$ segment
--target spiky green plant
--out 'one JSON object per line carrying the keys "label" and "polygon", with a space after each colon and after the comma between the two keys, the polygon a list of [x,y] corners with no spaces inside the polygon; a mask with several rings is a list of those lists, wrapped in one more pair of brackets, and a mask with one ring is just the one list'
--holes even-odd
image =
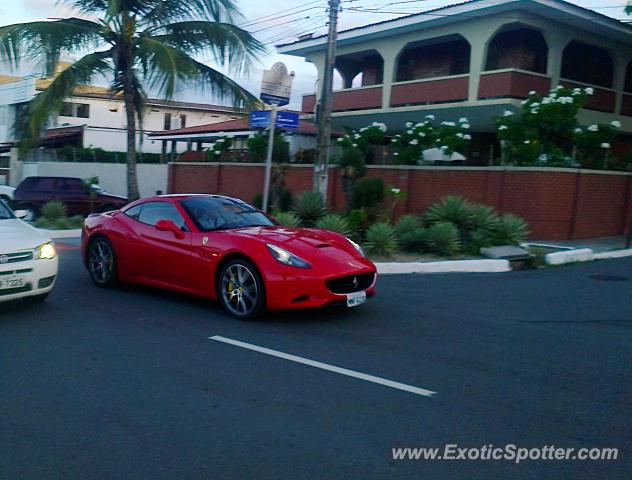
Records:
{"label": "spiky green plant", "polygon": [[429,250],[440,255],[452,256],[457,254],[460,252],[462,245],[458,228],[453,223],[446,221],[439,221],[427,229],[427,237],[426,242]]}
{"label": "spiky green plant", "polygon": [[[60,112],[64,101],[78,86],[104,76],[110,79],[112,94],[120,96],[125,105],[127,126],[127,180],[129,201],[139,197],[136,169],[136,151],[137,129],[142,130],[143,113],[146,103],[145,88],[171,99],[184,82],[204,88],[217,97],[232,99],[236,105],[253,105],[257,99],[228,76],[194,58],[200,54],[235,73],[247,68],[257,56],[266,49],[249,32],[235,25],[234,20],[239,14],[234,0],[59,0],[64,4],[76,10],[82,17],[14,24],[0,28],[0,57],[17,69],[22,58],[29,57],[45,65],[47,74],[52,80],[47,88],[37,95],[29,107],[23,145],[33,145],[52,116]],[[61,56],[81,56],[73,65],[55,75]]]}
{"label": "spiky green plant", "polygon": [[288,212],[278,211],[271,214],[273,218],[277,220],[280,225],[288,227],[301,227],[301,221],[299,217],[293,212]]}
{"label": "spiky green plant", "polygon": [[321,218],[317,221],[315,226],[318,228],[335,232],[339,233],[346,236],[350,235],[353,232],[348,221],[345,217],[337,214],[327,214]]}
{"label": "spiky green plant", "polygon": [[504,245],[508,244],[513,245],[517,245],[526,239],[529,234],[528,226],[525,220],[519,216],[511,214],[503,214],[493,235],[494,244],[499,245]]}
{"label": "spiky green plant", "polygon": [[406,232],[398,236],[399,243],[402,249],[409,252],[415,252],[419,253],[425,251],[428,237],[428,233],[426,229],[420,227],[414,230]]}
{"label": "spiky green plant", "polygon": [[318,192],[306,191],[294,199],[292,211],[296,213],[301,220],[302,224],[307,227],[311,227],[315,225],[317,221],[327,213],[323,198]]}
{"label": "spiky green plant", "polygon": [[48,202],[42,206],[41,213],[42,217],[49,221],[61,219],[65,218],[67,214],[66,207],[62,202],[53,200]]}
{"label": "spiky green plant", "polygon": [[387,223],[379,222],[369,227],[366,233],[366,250],[369,254],[374,255],[388,257],[392,256],[397,251],[398,247],[397,237],[394,228]]}
{"label": "spiky green plant", "polygon": [[432,225],[439,222],[450,222],[460,229],[464,230],[469,227],[473,219],[472,206],[471,202],[459,196],[450,195],[443,198],[429,207],[424,216],[424,219],[427,225]]}
{"label": "spiky green plant", "polygon": [[493,208],[489,206],[481,204],[473,204],[470,209],[471,215],[470,228],[473,232],[479,230],[487,232],[493,232],[499,224],[500,218]]}
{"label": "spiky green plant", "polygon": [[405,234],[413,232],[418,229],[422,227],[421,222],[419,218],[413,215],[404,215],[399,218],[394,227],[397,235],[401,238]]}

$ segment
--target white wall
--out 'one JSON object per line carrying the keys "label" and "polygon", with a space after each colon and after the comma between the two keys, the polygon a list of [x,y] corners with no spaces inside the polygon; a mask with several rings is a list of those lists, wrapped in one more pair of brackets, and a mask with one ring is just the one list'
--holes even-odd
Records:
{"label": "white wall", "polygon": [[[126,175],[126,164],[85,163],[65,162],[40,162],[38,163],[24,163],[22,169],[22,179],[28,176],[66,176],[86,179],[94,176],[98,177],[100,186],[110,193],[118,195],[127,196]],[[168,165],[162,164],[158,165],[152,164],[138,164],[139,189],[142,197],[155,195],[158,190],[166,194],[168,183]]]}

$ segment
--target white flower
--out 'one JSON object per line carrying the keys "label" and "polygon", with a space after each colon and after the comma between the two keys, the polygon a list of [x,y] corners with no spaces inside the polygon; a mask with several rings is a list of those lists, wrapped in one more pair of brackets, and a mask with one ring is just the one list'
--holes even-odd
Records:
{"label": "white flower", "polygon": [[526,140],[525,139],[524,144],[529,144],[532,142],[530,140]]}
{"label": "white flower", "polygon": [[535,108],[540,106],[541,104],[539,102],[535,102],[531,104],[531,108]]}
{"label": "white flower", "polygon": [[581,128],[576,128],[575,131],[576,134],[580,134],[584,132],[583,131]]}
{"label": "white flower", "polygon": [[407,130],[407,131],[406,133],[410,135],[414,134],[414,131],[412,130]]}
{"label": "white flower", "polygon": [[359,146],[355,143],[354,143],[351,145],[355,148],[356,148]]}
{"label": "white flower", "polygon": [[599,126],[595,124],[588,126],[588,130],[592,132],[596,132],[599,131]]}
{"label": "white flower", "polygon": [[457,125],[453,122],[452,122],[445,121],[441,123],[441,125],[448,126],[455,126]]}
{"label": "white flower", "polygon": [[459,138],[463,138],[464,134],[460,133],[458,133],[455,135]]}
{"label": "white flower", "polygon": [[391,138],[391,143],[397,143],[398,141],[398,139],[394,138],[392,140]]}
{"label": "white flower", "polygon": [[427,135],[423,132],[419,132],[418,136],[419,135],[420,137],[424,137]]}
{"label": "white flower", "polygon": [[557,91],[564,88],[563,86],[559,85],[555,87],[554,90],[555,91]]}
{"label": "white flower", "polygon": [[531,112],[531,114],[535,115],[539,113],[539,110],[537,109],[532,109]]}
{"label": "white flower", "polygon": [[609,149],[611,147],[610,143],[602,143],[601,146],[602,149]]}
{"label": "white flower", "polygon": [[470,125],[468,124],[463,124],[462,123],[461,128],[465,129],[469,129],[470,127]]}
{"label": "white flower", "polygon": [[402,191],[398,188],[392,188],[391,187],[390,192],[394,194],[398,194]]}
{"label": "white flower", "polygon": [[426,115],[425,118],[429,120],[435,120],[435,116],[433,115]]}
{"label": "white flower", "polygon": [[368,130],[368,127],[364,127],[359,130],[361,133],[362,133]]}
{"label": "white flower", "polygon": [[585,88],[584,92],[588,95],[593,95],[594,93],[594,89],[590,87],[586,87],[588,88]]}
{"label": "white flower", "polygon": [[224,139],[222,138],[218,138],[216,141],[216,143],[223,143],[224,141]]}
{"label": "white flower", "polygon": [[412,145],[418,145],[419,141],[416,139],[414,139],[409,142],[411,146]]}
{"label": "white flower", "polygon": [[361,137],[361,135],[356,133],[355,135],[354,133],[354,139],[360,139]]}
{"label": "white flower", "polygon": [[[344,138],[339,138],[338,137],[337,142],[340,143],[344,142]],[[255,136],[251,134],[252,135],[248,137],[250,138],[252,138]]]}
{"label": "white flower", "polygon": [[464,117],[463,117],[459,119],[459,123],[468,123],[468,119]]}
{"label": "white flower", "polygon": [[463,139],[467,140],[471,140],[471,138],[472,138],[470,134],[465,134],[464,136],[463,134]]}
{"label": "white flower", "polygon": [[521,105],[526,105],[528,102],[526,100],[522,100],[524,101],[521,101]]}
{"label": "white flower", "polygon": [[506,110],[505,109],[503,117],[504,116],[505,117],[509,117],[514,115],[514,113],[512,111]]}
{"label": "white flower", "polygon": [[573,95],[580,95],[582,92],[583,91],[579,88],[574,88],[572,94]]}
{"label": "white flower", "polygon": [[441,146],[440,148],[445,151],[449,149],[449,147],[444,145],[445,146]]}
{"label": "white flower", "polygon": [[508,129],[509,127],[506,125],[500,125],[498,128],[499,131],[503,131]]}
{"label": "white flower", "polygon": [[621,128],[621,122],[616,120],[611,122],[611,126],[615,128]]}
{"label": "white flower", "polygon": [[400,154],[396,152],[392,155],[397,156]]}
{"label": "white flower", "polygon": [[536,91],[532,90],[530,91],[529,91],[528,95],[531,96],[532,96],[536,95]]}
{"label": "white flower", "polygon": [[417,128],[420,128],[424,126],[426,124],[424,123],[420,123],[422,122],[415,124],[416,129]]}
{"label": "white flower", "polygon": [[413,127],[413,122],[409,122],[411,121],[407,122],[406,121],[405,125],[408,129],[409,128]]}

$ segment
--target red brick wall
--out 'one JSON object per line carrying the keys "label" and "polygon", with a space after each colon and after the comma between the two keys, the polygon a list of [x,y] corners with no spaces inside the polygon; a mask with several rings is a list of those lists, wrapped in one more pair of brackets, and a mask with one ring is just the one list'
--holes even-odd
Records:
{"label": "red brick wall", "polygon": [[479,90],[479,98],[483,99],[487,98],[498,97],[527,98],[530,91],[535,91],[542,95],[547,93],[550,88],[550,78],[519,72],[502,72],[504,73],[486,74],[481,75]]}
{"label": "red brick wall", "polygon": [[[616,93],[611,90],[607,90],[595,87],[592,87],[594,91],[593,95],[588,97],[585,108],[588,109],[606,112],[614,112],[616,105]],[[566,87],[573,88],[586,88],[586,85],[567,81],[562,81],[561,84]]]}
{"label": "red brick wall", "polygon": [[[333,111],[339,111],[359,110],[366,109],[381,108],[382,102],[382,86],[357,89],[334,92],[333,101]],[[316,95],[304,95],[302,99],[302,104],[301,111],[307,113],[311,113],[315,112],[316,99]]]}
{"label": "red brick wall", "polygon": [[399,106],[409,104],[414,104],[432,102],[462,101],[467,100],[468,96],[469,77],[458,77],[454,78],[432,81],[424,81],[393,85],[391,97],[391,106]]}
{"label": "red brick wall", "polygon": [[[557,240],[619,235],[625,233],[632,218],[632,175],[601,174],[585,171],[580,173],[570,170],[545,171],[532,169],[514,169],[500,170],[486,169],[369,167],[367,175],[383,177],[385,185],[392,185],[408,193],[407,198],[396,210],[397,216],[406,213],[421,214],[434,202],[449,194],[461,195],[473,201],[490,205],[502,212],[521,215],[529,223],[532,239]],[[263,176],[263,165],[201,164],[170,164],[169,175],[169,193],[219,193],[239,197],[251,202],[256,194],[262,192]],[[312,189],[312,167],[294,166],[288,170],[285,183],[295,194]],[[330,169],[328,202],[334,210],[341,210],[345,207],[341,176],[337,169]]]}

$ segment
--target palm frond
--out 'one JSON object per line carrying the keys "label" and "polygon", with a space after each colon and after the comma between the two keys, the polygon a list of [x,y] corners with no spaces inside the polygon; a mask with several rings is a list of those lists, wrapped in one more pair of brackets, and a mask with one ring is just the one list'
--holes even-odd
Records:
{"label": "palm frond", "polygon": [[38,59],[45,63],[47,74],[52,75],[61,55],[77,53],[96,49],[102,41],[103,26],[92,21],[76,18],[69,18],[61,20],[24,23],[5,26],[0,28],[0,57],[8,61],[14,68],[18,67],[22,58],[26,56]]}
{"label": "palm frond", "polygon": [[89,83],[91,79],[97,75],[111,71],[112,67],[110,60],[111,51],[96,52],[85,56],[57,75],[46,89],[37,95],[30,104],[28,119],[23,146],[28,146],[38,139],[42,130],[46,125],[51,116],[60,111],[66,98],[71,95],[76,86]]}
{"label": "palm frond", "polygon": [[247,31],[228,23],[200,21],[186,21],[169,24],[161,27],[159,34],[152,36],[157,40],[191,54],[204,52],[210,56],[215,63],[222,65],[228,64],[233,72],[239,73],[247,67],[256,56],[265,52],[266,47]]}
{"label": "palm frond", "polygon": [[[87,13],[92,13],[105,11],[108,17],[113,17],[124,14],[137,17],[142,23],[153,25],[159,25],[172,22],[177,20],[194,19],[212,21],[230,21],[240,14],[233,0],[107,0],[65,0],[65,4],[70,4]],[[103,3],[107,4],[104,9]]]}

